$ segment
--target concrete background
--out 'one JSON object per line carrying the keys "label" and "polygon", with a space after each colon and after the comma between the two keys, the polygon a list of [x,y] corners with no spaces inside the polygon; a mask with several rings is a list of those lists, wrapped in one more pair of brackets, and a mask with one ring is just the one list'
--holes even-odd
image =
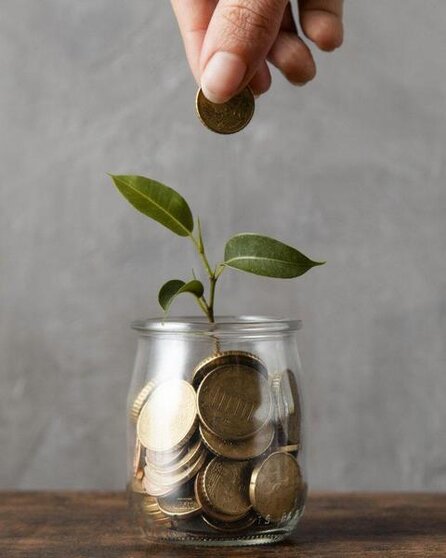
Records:
{"label": "concrete background", "polygon": [[[229,271],[222,280],[218,313],[259,313],[297,316],[304,320],[301,342],[309,423],[309,465],[312,488],[431,490],[446,489],[445,434],[446,398],[446,186],[445,182],[446,108],[446,2],[410,0],[346,2],[346,45],[333,55],[317,54],[319,74],[314,84],[295,90],[275,74],[272,91],[258,102],[255,119],[246,131],[234,137],[220,137],[207,132],[195,118],[193,84],[168,2],[109,0],[2,0],[0,14],[0,435],[0,488],[121,488],[125,481],[125,402],[137,338],[127,327],[131,319],[159,314],[155,295],[162,282],[190,268],[192,255],[185,241],[133,211],[119,196],[104,173],[139,173],[154,177],[180,190],[202,219],[211,257],[217,260],[226,238],[234,232],[256,231],[275,236],[328,263],[296,281],[277,282]],[[188,298],[175,305],[175,314],[195,312]]]}

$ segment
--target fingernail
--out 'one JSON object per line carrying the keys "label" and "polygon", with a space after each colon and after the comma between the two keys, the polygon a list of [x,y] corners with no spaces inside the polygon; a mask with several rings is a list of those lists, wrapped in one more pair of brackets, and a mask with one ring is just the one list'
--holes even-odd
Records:
{"label": "fingernail", "polygon": [[208,62],[201,77],[201,87],[206,98],[212,102],[217,103],[223,103],[230,99],[238,89],[244,78],[247,70],[247,66],[243,59],[237,55],[229,52],[219,51],[214,54]]}

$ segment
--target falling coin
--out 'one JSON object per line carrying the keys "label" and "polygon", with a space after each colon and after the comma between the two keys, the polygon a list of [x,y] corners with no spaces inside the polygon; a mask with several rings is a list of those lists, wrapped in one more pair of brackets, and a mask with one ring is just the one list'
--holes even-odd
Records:
{"label": "falling coin", "polygon": [[289,453],[279,451],[271,454],[258,464],[252,472],[249,490],[250,499],[255,510],[267,521],[278,522],[289,519],[289,515],[296,509],[304,487],[299,466],[297,460]]}
{"label": "falling coin", "polygon": [[221,104],[213,103],[206,98],[200,88],[197,93],[196,98],[196,108],[197,114],[202,123],[208,128],[213,131],[220,134],[230,134],[238,132],[248,125],[254,113],[255,107],[255,101],[254,96],[250,88],[246,88],[226,102]]}

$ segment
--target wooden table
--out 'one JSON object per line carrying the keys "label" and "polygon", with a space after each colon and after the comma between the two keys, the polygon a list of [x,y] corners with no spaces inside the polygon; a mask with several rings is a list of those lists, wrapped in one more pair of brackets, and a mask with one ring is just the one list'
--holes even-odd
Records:
{"label": "wooden table", "polygon": [[199,548],[149,545],[128,521],[125,494],[105,492],[22,492],[0,493],[0,558],[84,558],[231,557],[274,557],[278,558],[301,557],[340,557],[344,558],[399,557],[446,558],[446,495],[418,494],[315,494],[310,497],[305,514],[296,533],[290,540],[276,545],[234,548]]}

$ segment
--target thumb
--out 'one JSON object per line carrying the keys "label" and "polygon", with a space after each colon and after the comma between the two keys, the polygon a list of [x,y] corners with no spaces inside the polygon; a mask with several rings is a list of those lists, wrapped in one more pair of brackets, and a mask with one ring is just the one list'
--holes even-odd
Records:
{"label": "thumb", "polygon": [[206,33],[202,48],[200,60],[201,76],[201,85],[204,94],[211,102],[222,103],[229,99],[246,85],[251,79],[260,65],[266,58],[277,36],[288,0],[220,0],[214,11]]}

